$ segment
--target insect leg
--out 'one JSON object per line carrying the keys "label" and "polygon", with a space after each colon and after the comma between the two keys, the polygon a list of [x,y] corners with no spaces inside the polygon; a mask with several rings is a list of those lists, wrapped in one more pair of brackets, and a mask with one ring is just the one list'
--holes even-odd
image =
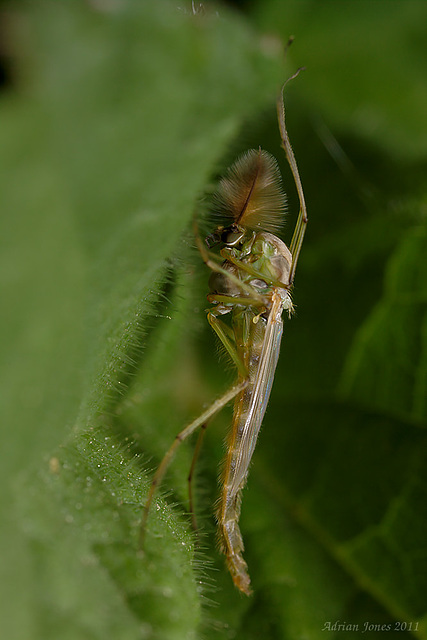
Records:
{"label": "insect leg", "polygon": [[292,263],[289,278],[289,283],[292,284],[305,232],[308,219],[303,189],[295,157],[290,143],[285,121],[284,90],[289,81],[295,78],[303,68],[301,68],[285,82],[281,90],[277,103],[277,109],[278,119],[282,142],[282,146],[285,152],[294,180],[298,194],[300,205],[300,209],[296,225],[290,246],[290,251],[292,255]]}
{"label": "insect leg", "polygon": [[285,289],[289,289],[291,285],[281,282],[274,278],[266,276],[268,275],[255,269],[248,263],[242,261],[230,255],[231,256],[227,256],[227,260],[238,267],[242,270],[265,282],[271,286],[273,286]]}
{"label": "insect leg", "polygon": [[160,484],[168,468],[179,445],[200,427],[204,424],[227,404],[244,389],[247,384],[246,379],[230,388],[228,391],[219,398],[202,414],[181,431],[175,438],[174,442],[167,451],[155,473],[149,490],[142,517],[140,532],[139,544],[142,550],[144,542],[147,522],[150,509],[156,489]]}
{"label": "insect leg", "polygon": [[236,350],[234,341],[231,338],[229,328],[226,324],[217,317],[214,310],[209,310],[207,314],[207,318],[210,325],[215,332],[236,366],[240,375],[244,380],[247,376],[247,370],[243,362],[239,356]]}
{"label": "insect leg", "polygon": [[264,296],[260,295],[255,298],[254,297],[242,296],[241,297],[237,296],[224,294],[211,293],[207,295],[207,300],[212,303],[221,303],[235,305],[248,306],[252,306],[258,308],[265,308],[268,304],[268,302]]}
{"label": "insect leg", "polygon": [[[218,318],[218,314],[214,309],[207,312],[207,318],[210,325],[224,346],[237,368],[242,379],[246,379],[248,375],[247,369],[239,356],[235,347],[234,334],[229,326]],[[205,431],[208,425],[205,423],[202,424],[196,444],[192,461],[188,478],[189,505],[193,529],[197,531],[197,524],[195,514],[192,487],[192,480],[196,463],[200,452]],[[247,299],[245,299],[245,304],[249,304]],[[233,297],[233,302],[236,300]]]}

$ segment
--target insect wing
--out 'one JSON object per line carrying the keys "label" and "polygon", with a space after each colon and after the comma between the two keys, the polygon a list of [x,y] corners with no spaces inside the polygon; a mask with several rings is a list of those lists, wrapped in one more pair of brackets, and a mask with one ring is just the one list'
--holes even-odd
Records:
{"label": "insect wing", "polygon": [[[278,361],[283,329],[283,324],[281,316],[283,305],[282,299],[278,295],[273,304],[267,323],[261,352],[258,367],[252,383],[242,393],[250,393],[249,405],[245,414],[244,424],[241,433],[240,445],[235,468],[230,494],[235,495],[246,478],[249,466],[256,444],[258,435],[267,406],[270,395],[276,367]],[[240,416],[236,415],[234,420],[239,420]]]}

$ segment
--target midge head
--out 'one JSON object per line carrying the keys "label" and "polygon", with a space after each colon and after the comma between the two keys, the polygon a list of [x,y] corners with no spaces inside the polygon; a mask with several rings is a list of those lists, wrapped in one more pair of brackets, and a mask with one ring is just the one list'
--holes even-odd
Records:
{"label": "midge head", "polygon": [[245,229],[236,224],[232,224],[226,228],[221,225],[216,228],[214,232],[210,234],[205,238],[205,242],[209,249],[220,243],[222,243],[229,247],[233,247],[239,244],[245,237],[246,233]]}
{"label": "midge head", "polygon": [[275,234],[283,223],[286,206],[286,198],[282,185],[282,181],[277,162],[271,154],[259,148],[258,150],[249,150],[239,157],[222,178],[212,200],[212,209],[215,215],[230,224],[218,226],[205,240],[209,248],[221,242],[229,246],[236,246],[244,239],[247,230],[256,231],[268,231]]}
{"label": "midge head", "polygon": [[[283,224],[286,208],[286,198],[277,162],[271,154],[259,148],[258,150],[249,150],[236,160],[226,173],[213,196],[211,210],[214,215],[221,218],[225,223],[217,227],[211,234],[206,237],[205,242],[209,249],[222,242],[226,247],[236,247],[243,244],[251,231],[253,235],[261,231],[268,232],[275,235]],[[281,140],[294,180],[298,195],[300,208],[297,221],[289,248],[292,261],[289,276],[289,285],[292,285],[308,219],[304,195],[296,161],[289,139],[285,122],[285,111],[283,93],[288,83],[299,75],[303,68],[299,68],[282,86],[277,102],[277,114]],[[201,243],[197,244],[208,265],[207,255]],[[218,270],[208,263],[213,270]]]}

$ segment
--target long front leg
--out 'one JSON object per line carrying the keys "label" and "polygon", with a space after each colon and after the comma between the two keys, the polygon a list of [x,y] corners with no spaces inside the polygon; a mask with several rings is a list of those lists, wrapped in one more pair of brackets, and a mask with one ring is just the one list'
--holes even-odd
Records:
{"label": "long front leg", "polygon": [[289,138],[286,126],[285,117],[285,110],[283,94],[285,88],[289,81],[295,78],[303,68],[301,68],[284,83],[277,102],[277,111],[282,143],[294,180],[297,189],[300,205],[300,209],[296,225],[290,246],[290,251],[292,255],[292,263],[289,278],[289,284],[293,283],[296,268],[308,220],[305,199],[302,185],[296,161]]}
{"label": "long front leg", "polygon": [[275,278],[270,277],[266,274],[260,271],[253,268],[251,264],[238,259],[231,255],[227,255],[227,260],[238,267],[238,268],[255,277],[267,283],[268,285],[284,289],[290,289],[290,284],[286,284]]}

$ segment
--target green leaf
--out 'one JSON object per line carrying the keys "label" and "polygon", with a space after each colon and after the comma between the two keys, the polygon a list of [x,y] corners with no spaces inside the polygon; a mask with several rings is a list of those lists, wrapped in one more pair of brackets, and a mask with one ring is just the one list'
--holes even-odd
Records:
{"label": "green leaf", "polygon": [[[275,496],[274,501],[264,499],[267,505],[276,504],[275,511],[259,502],[258,507],[271,511],[270,519],[258,518],[265,526],[256,528],[256,536],[263,540],[263,545],[254,545],[256,556],[260,558],[264,577],[271,589],[271,579],[287,587],[283,595],[284,608],[299,605],[306,615],[310,609],[308,600],[315,604],[313,612],[300,618],[295,614],[282,621],[284,638],[305,634],[312,638],[321,637],[322,621],[339,620],[359,625],[359,634],[364,622],[392,624],[397,620],[419,621],[425,616],[426,577],[423,509],[426,478],[426,431],[372,412],[357,410],[348,405],[317,403],[288,404],[282,430],[263,434],[264,442],[258,472],[266,494]],[[360,588],[372,597],[359,612]],[[295,526],[287,521],[289,512],[302,529],[295,540]],[[299,627],[291,631],[290,625],[299,623]],[[252,531],[247,538],[252,543]]]}
{"label": "green leaf", "polygon": [[340,3],[330,0],[319,3],[314,0],[292,1],[284,3],[279,0],[268,0],[253,5],[258,24],[265,30],[296,35],[296,45],[290,55],[298,48],[298,58],[304,52],[302,57],[312,79],[308,98],[315,108],[315,115],[320,115],[336,129],[373,141],[397,157],[424,158],[427,142],[424,114],[427,108],[427,90],[421,79],[427,74],[427,64],[424,52],[425,23],[427,18],[427,5],[417,0],[388,2],[380,0],[373,4],[365,0]]}
{"label": "green leaf", "polygon": [[347,360],[342,382],[342,390],[344,395],[386,413],[407,416],[415,420],[427,420],[427,271],[425,257],[427,250],[427,227],[420,227],[409,231],[390,261],[386,275],[384,295],[359,330]]}
{"label": "green leaf", "polygon": [[[190,541],[174,563],[170,540],[159,562],[138,559],[136,540],[144,495],[141,462],[131,456],[124,466],[120,426],[111,432],[110,418],[119,408],[136,369],[142,369],[150,341],[160,338],[164,299],[175,291],[172,269],[189,253],[184,235],[208,177],[245,116],[272,98],[282,77],[280,66],[244,24],[226,15],[220,20],[214,13],[203,18],[177,8],[173,3],[136,3],[128,1],[111,8],[84,3],[36,2],[27,13],[9,13],[8,24],[15,43],[16,85],[2,95],[0,145],[7,169],[2,173],[2,242],[7,241],[2,257],[2,275],[7,306],[2,387],[6,402],[2,503],[2,544],[10,551],[2,570],[3,636],[11,638],[104,637],[109,634],[125,637],[193,637],[200,618],[198,591],[189,560]],[[100,444],[116,436],[117,446],[108,459]],[[116,483],[126,484],[133,473],[135,480],[131,498]],[[106,486],[100,470],[106,466],[112,475]],[[165,519],[174,531],[180,528],[171,514]],[[87,441],[94,428],[98,442]]]}
{"label": "green leaf", "polygon": [[[356,638],[367,627],[371,636],[426,637],[425,450],[425,264],[424,7],[412,2],[346,3],[252,2],[254,24],[209,2],[194,16],[190,3],[149,2],[35,2],[7,13],[11,85],[3,88],[0,105],[1,205],[2,358],[1,537],[3,552],[0,601],[3,637],[8,638],[290,638]],[[242,506],[241,526],[255,595],[248,599],[236,592],[215,545],[213,512],[229,410],[217,417],[206,434],[196,480],[196,513],[200,528],[199,542],[192,535],[187,516],[187,478],[193,451],[192,442],[181,447],[150,512],[144,557],[137,550],[141,512],[152,473],[177,433],[228,386],[235,374],[215,358],[213,337],[204,320],[208,274],[194,248],[191,221],[201,197],[236,152],[261,145],[281,161],[290,205],[285,237],[289,243],[298,205],[278,135],[274,101],[279,85],[301,64],[308,68],[286,91],[287,123],[306,192],[310,221],[293,291],[297,316],[286,322],[280,363]],[[284,72],[280,41],[296,35]]]}

